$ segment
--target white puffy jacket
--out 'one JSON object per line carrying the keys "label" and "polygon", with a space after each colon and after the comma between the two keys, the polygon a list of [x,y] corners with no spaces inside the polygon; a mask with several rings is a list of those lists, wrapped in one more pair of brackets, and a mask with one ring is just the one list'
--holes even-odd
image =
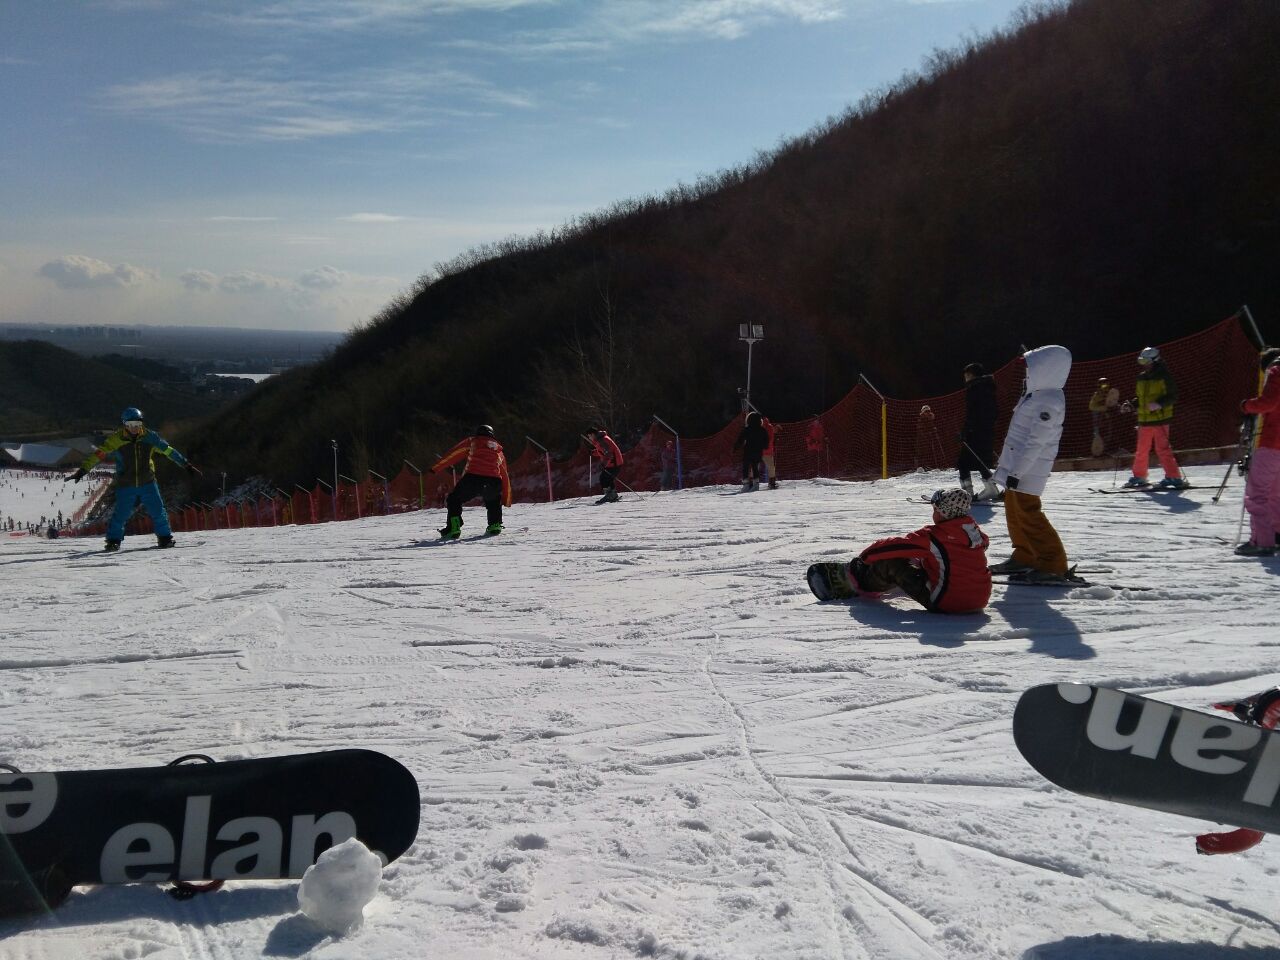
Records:
{"label": "white puffy jacket", "polygon": [[1024,356],[1027,367],[1027,391],[1014,409],[994,478],[1001,485],[1009,486],[1010,478],[1016,478],[1016,491],[1037,496],[1043,492],[1059,446],[1065,414],[1065,399],[1063,390],[1072,362],[1071,353],[1063,346],[1051,345],[1028,351]]}

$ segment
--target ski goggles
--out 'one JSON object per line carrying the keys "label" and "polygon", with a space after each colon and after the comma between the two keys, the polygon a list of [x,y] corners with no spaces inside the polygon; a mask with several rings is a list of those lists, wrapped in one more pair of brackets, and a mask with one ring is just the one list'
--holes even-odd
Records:
{"label": "ski goggles", "polygon": [[144,423],[140,420],[129,420],[124,422],[124,427],[132,432],[141,432],[144,428]]}

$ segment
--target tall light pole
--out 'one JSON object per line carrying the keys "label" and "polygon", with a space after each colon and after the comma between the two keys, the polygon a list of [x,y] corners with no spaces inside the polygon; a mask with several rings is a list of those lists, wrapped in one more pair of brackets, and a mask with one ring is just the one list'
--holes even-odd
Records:
{"label": "tall light pole", "polygon": [[746,387],[743,396],[743,412],[745,413],[751,409],[750,398],[751,375],[752,365],[752,350],[754,343],[764,339],[764,328],[763,324],[744,323],[739,325],[739,339],[747,343],[748,347],[748,359]]}

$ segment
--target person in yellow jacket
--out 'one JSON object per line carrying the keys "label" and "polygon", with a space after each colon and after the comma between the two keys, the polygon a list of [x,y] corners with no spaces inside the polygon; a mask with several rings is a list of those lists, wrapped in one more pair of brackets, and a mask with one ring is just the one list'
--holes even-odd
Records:
{"label": "person in yellow jacket", "polygon": [[128,407],[121,414],[121,427],[110,435],[82,463],[78,470],[66,479],[78,482],[89,471],[110,457],[115,467],[114,482],[115,507],[107,529],[104,548],[108,553],[118,550],[125,534],[125,525],[139,502],[151,517],[158,547],[172,547],[174,543],[166,509],[155,477],[155,454],[161,454],[190,473],[197,474],[199,470],[155,432],[145,427],[142,413],[137,407]]}
{"label": "person in yellow jacket", "polygon": [[1150,452],[1153,445],[1165,475],[1156,489],[1184,489],[1190,485],[1183,476],[1169,441],[1169,435],[1177,394],[1175,383],[1157,348],[1147,346],[1139,353],[1138,363],[1141,368],[1136,381],[1136,397],[1121,407],[1123,412],[1137,412],[1137,438],[1131,476],[1124,486],[1130,488],[1145,488],[1151,486],[1147,476]]}

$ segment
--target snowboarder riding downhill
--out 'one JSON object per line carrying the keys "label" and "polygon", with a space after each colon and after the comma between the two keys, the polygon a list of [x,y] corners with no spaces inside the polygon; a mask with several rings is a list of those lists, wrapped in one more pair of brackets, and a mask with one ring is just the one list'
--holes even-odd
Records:
{"label": "snowboarder riding downhill", "polygon": [[441,539],[454,540],[459,538],[462,525],[462,504],[479,496],[486,504],[488,525],[484,534],[493,535],[501,533],[503,526],[502,507],[512,505],[512,490],[503,448],[496,440],[492,426],[483,423],[476,430],[473,436],[463,439],[429,469],[434,473],[465,458],[464,473],[446,498],[447,518],[445,527],[439,530]]}
{"label": "snowboarder riding downhill", "polygon": [[109,457],[115,462],[114,488],[115,507],[107,529],[104,548],[108,553],[118,550],[125,535],[125,525],[139,502],[152,519],[158,547],[167,548],[175,545],[166,510],[155,476],[154,454],[160,453],[192,474],[199,474],[199,470],[155,432],[146,428],[142,412],[137,407],[128,407],[121,414],[121,427],[109,435],[67,480],[78,482],[91,470]]}
{"label": "snowboarder riding downhill", "polygon": [[991,596],[992,580],[985,559],[989,539],[969,514],[973,499],[967,491],[957,488],[936,490],[930,499],[933,509],[932,523],[907,535],[879,540],[866,547],[851,563],[817,563],[808,568],[810,590],[821,600],[860,597],[875,600],[898,587],[931,612],[968,613],[983,610]]}

